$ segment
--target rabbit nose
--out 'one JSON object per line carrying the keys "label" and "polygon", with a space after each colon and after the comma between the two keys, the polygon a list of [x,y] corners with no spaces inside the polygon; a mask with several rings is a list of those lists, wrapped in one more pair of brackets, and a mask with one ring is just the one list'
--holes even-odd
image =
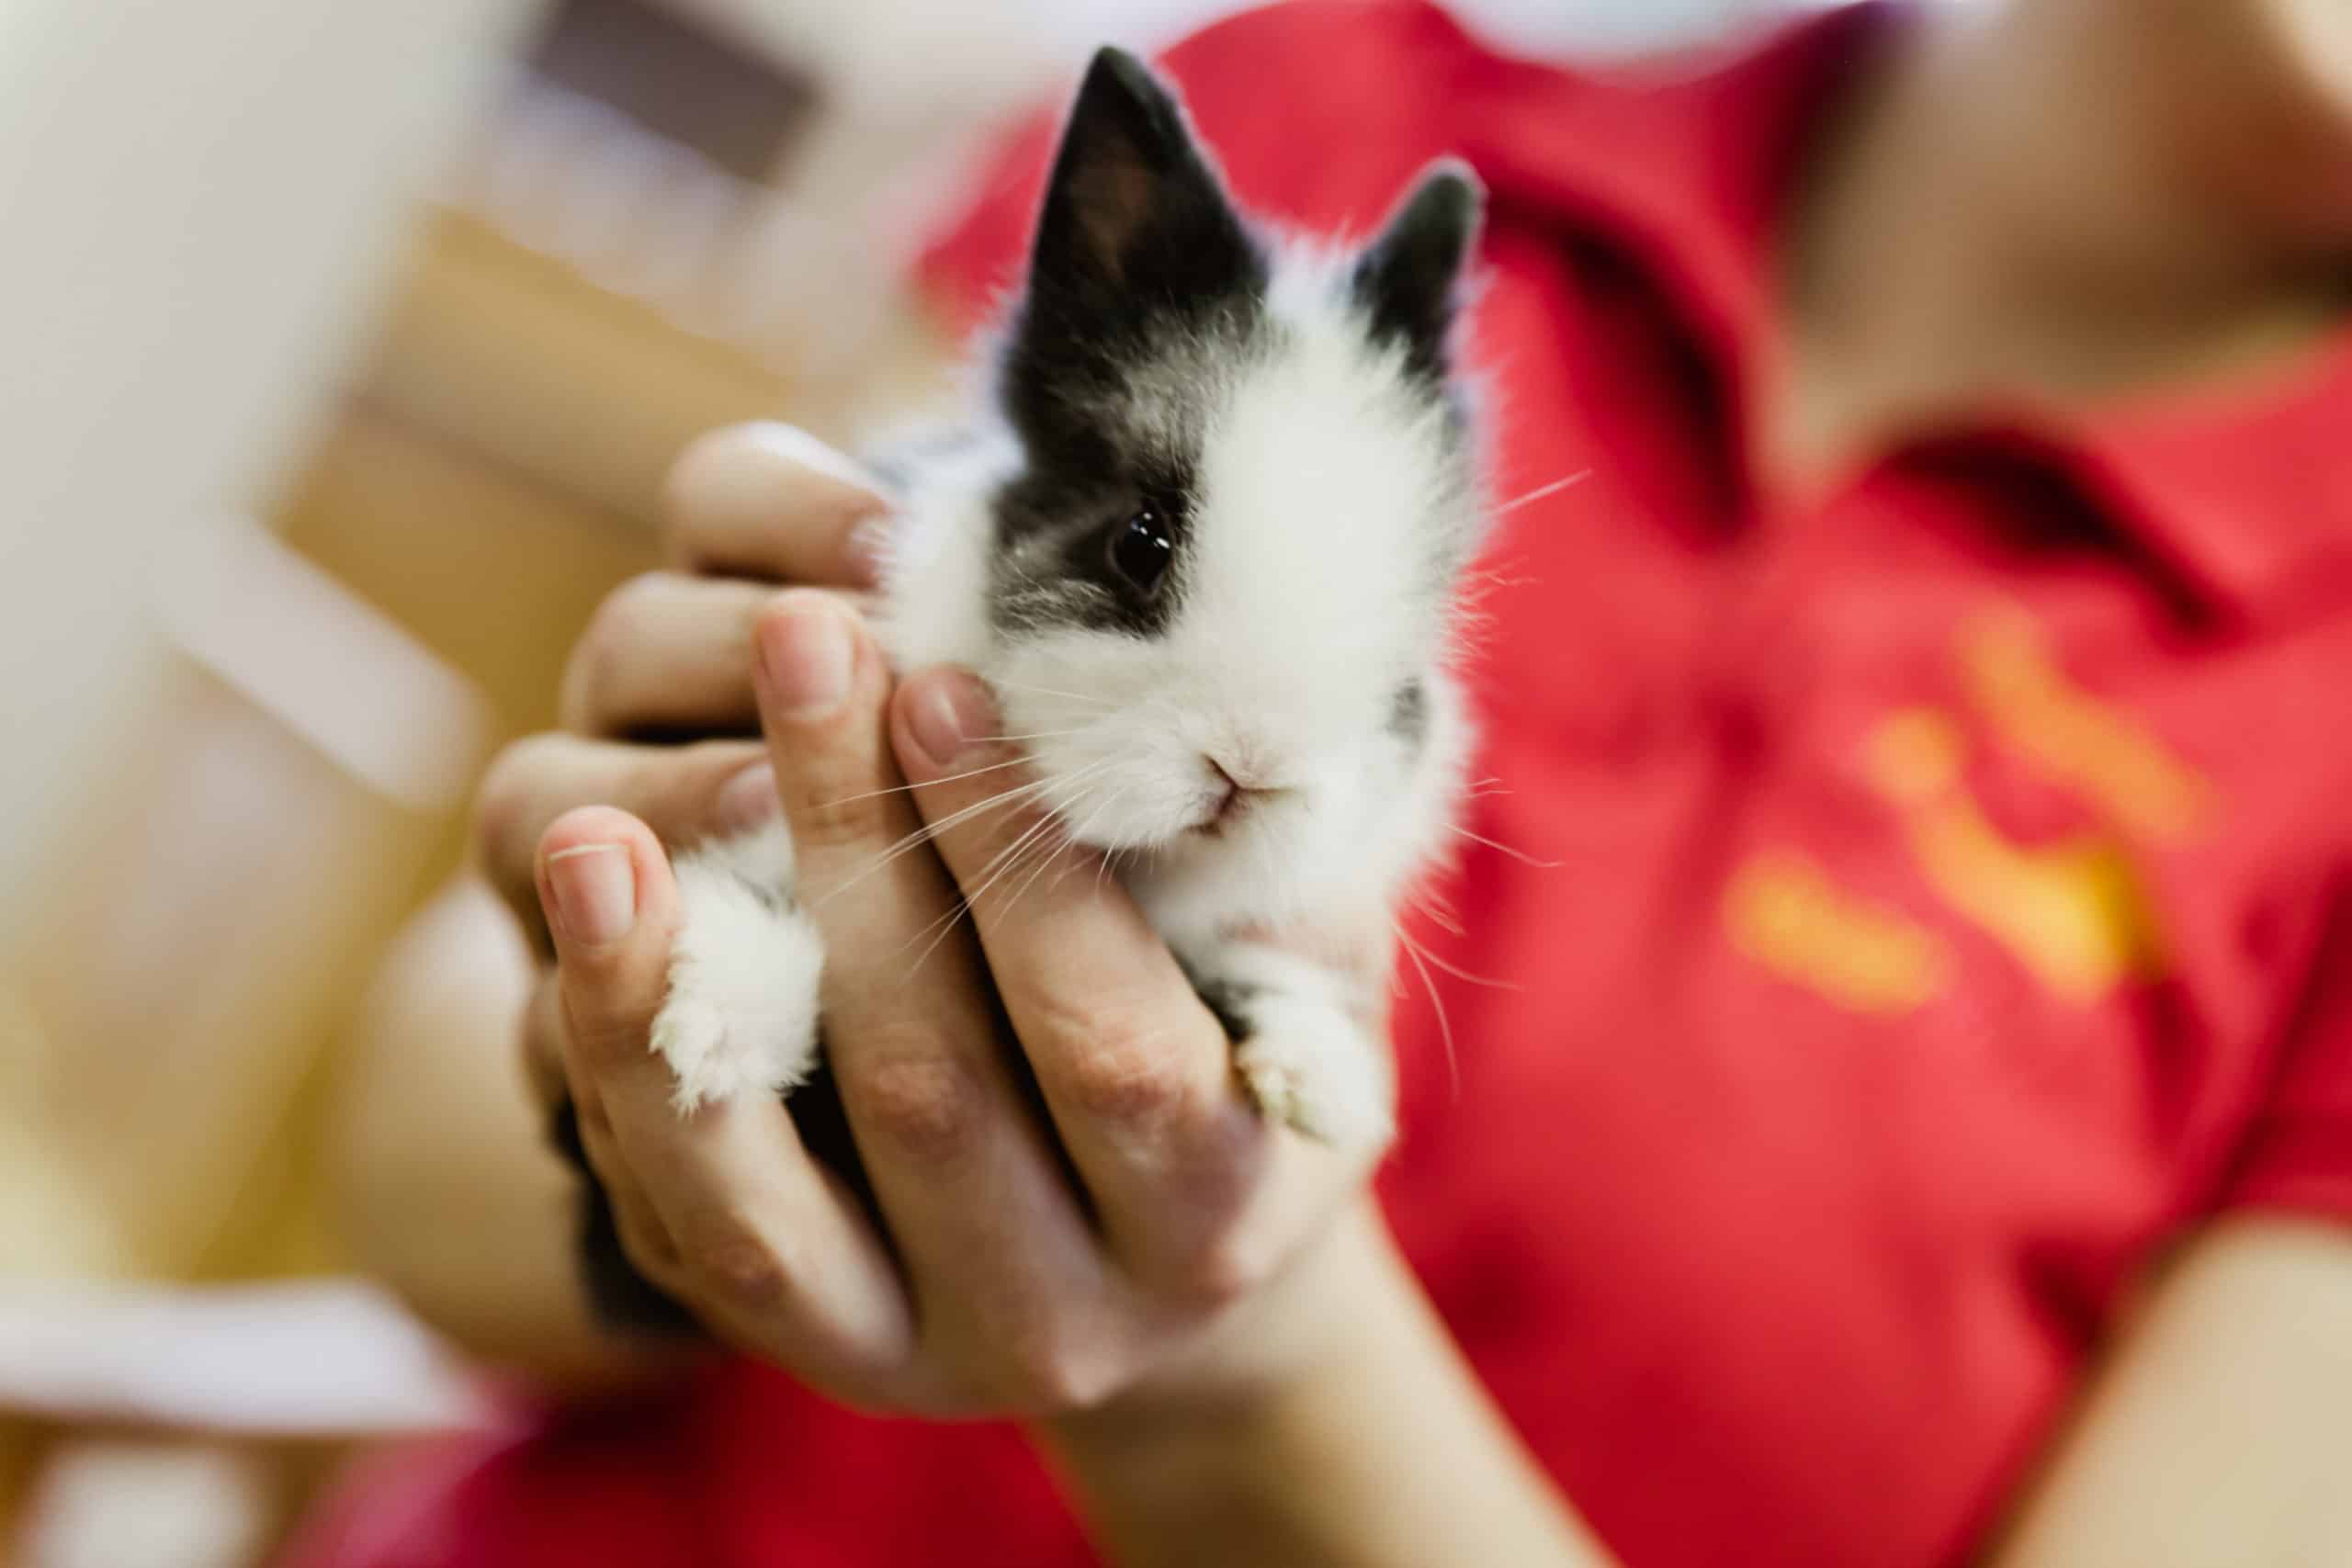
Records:
{"label": "rabbit nose", "polygon": [[1239,815],[1253,803],[1283,793],[1282,787],[1259,768],[1241,759],[1204,754],[1203,761],[1207,771],[1211,802],[1207,821],[1209,826],[1218,826]]}
{"label": "rabbit nose", "polygon": [[1238,808],[1247,791],[1226,766],[1215,757],[1203,757],[1210,775],[1212,797],[1208,818],[1212,824],[1221,822]]}

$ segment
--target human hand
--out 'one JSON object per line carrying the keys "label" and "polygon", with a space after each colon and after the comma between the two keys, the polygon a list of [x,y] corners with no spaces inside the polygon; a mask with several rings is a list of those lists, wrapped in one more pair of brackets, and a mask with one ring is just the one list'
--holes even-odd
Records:
{"label": "human hand", "polygon": [[[639,581],[601,613],[565,681],[565,717],[581,733],[533,741],[503,761],[483,798],[484,861],[527,917],[543,898],[558,964],[526,1027],[543,1090],[573,1096],[586,1147],[636,1264],[725,1336],[855,1404],[941,1413],[1040,1413],[1179,1387],[1193,1396],[1280,1377],[1310,1354],[1317,1314],[1345,1310],[1317,1294],[1337,1213],[1360,1191],[1364,1167],[1261,1123],[1235,1089],[1225,1036],[1116,884],[1069,849],[1058,865],[986,886],[995,859],[1041,823],[1016,805],[989,806],[1023,771],[999,734],[979,685],[953,671],[920,674],[894,697],[879,655],[841,593],[772,594],[766,582],[681,574]],[[869,1195],[810,1155],[782,1106],[736,1101],[680,1119],[645,1031],[661,1000],[676,899],[662,845],[742,825],[781,808],[799,847],[799,896],[829,938],[824,1010],[834,1076]],[[674,553],[687,563],[854,589],[856,525],[880,510],[822,450],[770,431],[714,436],[688,455],[672,489]],[[769,768],[748,741],[648,749],[617,736],[740,730],[764,716]],[[877,861],[929,822],[937,850]]]}

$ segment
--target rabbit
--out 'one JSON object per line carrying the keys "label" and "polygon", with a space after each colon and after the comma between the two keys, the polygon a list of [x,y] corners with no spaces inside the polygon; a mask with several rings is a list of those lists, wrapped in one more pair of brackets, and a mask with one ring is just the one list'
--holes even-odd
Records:
{"label": "rabbit", "polygon": [[[1067,840],[1102,854],[1228,1032],[1240,1080],[1264,1114],[1342,1149],[1374,1149],[1393,1135],[1394,1071],[1354,981],[1264,933],[1388,944],[1399,900],[1445,847],[1471,748],[1471,726],[1454,665],[1463,620],[1456,592],[1486,523],[1470,378],[1456,367],[1453,339],[1484,199],[1475,175],[1453,159],[1429,166],[1367,243],[1351,248],[1278,236],[1238,209],[1174,96],[1138,60],[1106,47],[1085,74],[1051,170],[1024,286],[977,367],[982,390],[970,425],[875,464],[898,494],[875,630],[895,669],[958,663],[987,682]],[[741,1093],[787,1093],[820,1066],[820,936],[792,897],[792,846],[783,827],[687,849],[675,861],[684,917],[651,1043],[673,1069],[682,1111]]]}

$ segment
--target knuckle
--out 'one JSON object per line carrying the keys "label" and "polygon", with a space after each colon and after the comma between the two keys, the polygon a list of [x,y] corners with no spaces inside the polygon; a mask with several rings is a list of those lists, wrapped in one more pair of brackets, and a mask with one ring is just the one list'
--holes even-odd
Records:
{"label": "knuckle", "polygon": [[691,742],[662,755],[636,780],[647,820],[665,844],[691,845],[723,830],[717,819],[721,790],[740,773],[763,755],[758,743],[724,739],[705,739]]}
{"label": "knuckle", "polygon": [[865,1063],[844,1072],[842,1090],[863,1127],[903,1157],[924,1164],[950,1163],[968,1149],[978,1135],[984,1106],[976,1070],[934,1042],[922,1040],[868,1050]]}
{"label": "knuckle", "polygon": [[1154,1122],[1165,1117],[1182,1097],[1182,1085],[1172,1072],[1134,1052],[1090,1049],[1072,1072],[1073,1097],[1083,1113],[1101,1120],[1118,1122]]}
{"label": "knuckle", "polygon": [[675,1246],[676,1266],[693,1283],[696,1294],[721,1306],[740,1312],[760,1312],[774,1308],[788,1291],[790,1273],[786,1261],[766,1237],[741,1216],[725,1209],[708,1209],[695,1213],[682,1226]]}
{"label": "knuckle", "polygon": [[650,1048],[650,1021],[642,1013],[621,1006],[621,999],[609,995],[610,987],[606,977],[585,969],[582,961],[576,958],[564,964],[563,1013],[573,1061],[592,1075],[607,1075],[641,1059]]}
{"label": "knuckle", "polygon": [[574,1057],[582,1068],[593,1075],[607,1075],[629,1064],[643,1049],[642,1037],[611,1020],[581,1019],[582,1009],[573,1008],[571,1033]]}
{"label": "knuckle", "polygon": [[803,779],[793,792],[791,821],[795,842],[829,849],[846,847],[879,840],[883,835],[887,797],[869,795],[863,790],[854,790],[845,798],[836,791],[847,787],[838,781]]}
{"label": "knuckle", "polygon": [[1184,1098],[1187,1085],[1165,1022],[1147,1010],[1127,1005],[1095,1003],[1050,1009],[1045,1014],[1051,1055],[1064,1064],[1062,1074],[1074,1106],[1087,1116],[1112,1122],[1155,1122],[1173,1111]]}

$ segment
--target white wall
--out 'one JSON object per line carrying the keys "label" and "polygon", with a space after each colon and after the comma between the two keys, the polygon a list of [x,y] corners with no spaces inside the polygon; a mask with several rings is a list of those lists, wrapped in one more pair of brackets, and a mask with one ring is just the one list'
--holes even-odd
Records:
{"label": "white wall", "polygon": [[323,398],[387,265],[401,204],[490,83],[530,0],[6,0],[0,4],[0,927],[37,907],[17,886],[29,857],[77,792],[155,657],[142,605],[153,537],[255,503]]}

